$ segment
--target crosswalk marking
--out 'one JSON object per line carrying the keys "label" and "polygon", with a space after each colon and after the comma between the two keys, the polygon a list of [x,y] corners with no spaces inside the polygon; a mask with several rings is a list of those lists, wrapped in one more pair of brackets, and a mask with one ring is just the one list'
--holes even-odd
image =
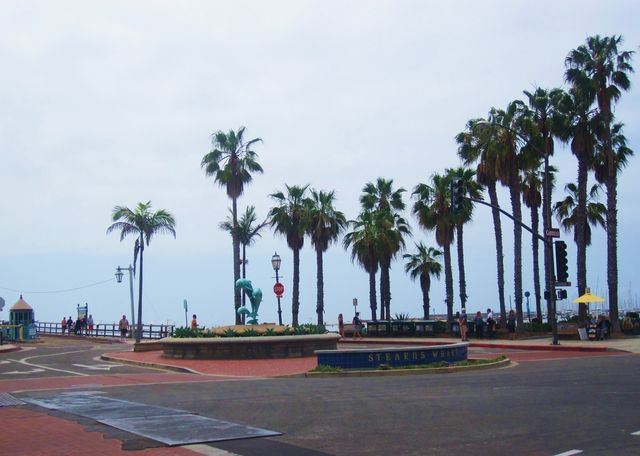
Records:
{"label": "crosswalk marking", "polygon": [[554,455],[556,456],[570,456],[579,454],[583,452],[582,450],[574,449],[561,453]]}

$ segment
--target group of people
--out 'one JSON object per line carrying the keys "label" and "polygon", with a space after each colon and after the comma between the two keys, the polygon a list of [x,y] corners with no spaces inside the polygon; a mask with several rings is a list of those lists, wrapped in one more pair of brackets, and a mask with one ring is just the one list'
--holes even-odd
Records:
{"label": "group of people", "polygon": [[[362,339],[363,322],[360,318],[360,313],[356,311],[354,318],[352,319],[353,331],[353,339]],[[341,337],[345,337],[344,322],[343,314],[341,312],[338,317],[338,330]]]}
{"label": "group of people", "polygon": [[[492,311],[489,307],[486,314],[486,321],[483,317],[481,312],[477,311],[473,320],[475,337],[479,338],[483,337],[485,325],[487,328],[487,336],[490,338],[496,338],[497,324]],[[465,308],[462,308],[457,317],[460,334],[462,341],[468,341],[469,331],[468,316]],[[508,315],[506,324],[509,335],[509,339],[515,340],[516,320],[516,313],[511,309]]]}
{"label": "group of people", "polygon": [[91,314],[87,317],[79,317],[74,321],[70,315],[67,320],[64,316],[61,322],[61,327],[62,335],[71,335],[72,333],[76,335],[89,334],[93,333],[94,326],[94,322]]}

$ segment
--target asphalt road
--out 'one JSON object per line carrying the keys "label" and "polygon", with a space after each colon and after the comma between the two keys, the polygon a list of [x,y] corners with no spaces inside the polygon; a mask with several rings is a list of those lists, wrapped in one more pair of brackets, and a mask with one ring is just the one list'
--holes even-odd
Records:
{"label": "asphalt road", "polygon": [[[568,455],[581,453],[587,455],[640,455],[640,355],[622,355],[618,356],[595,356],[527,361],[510,368],[449,374],[395,377],[325,378],[290,378],[112,387],[101,390],[110,397],[180,409],[210,417],[281,432],[283,436],[213,443],[209,445],[239,455],[441,455],[457,454],[474,455]],[[87,360],[106,350],[88,345],[87,350],[39,359],[41,364],[56,367],[64,360],[67,365],[88,364]],[[152,444],[112,430],[104,430],[110,435],[142,447]],[[124,366],[111,368],[112,374],[117,369],[138,369]],[[55,395],[57,391],[46,391],[37,395]],[[84,367],[72,367],[73,371],[86,372]],[[69,346],[50,350],[69,350]]]}

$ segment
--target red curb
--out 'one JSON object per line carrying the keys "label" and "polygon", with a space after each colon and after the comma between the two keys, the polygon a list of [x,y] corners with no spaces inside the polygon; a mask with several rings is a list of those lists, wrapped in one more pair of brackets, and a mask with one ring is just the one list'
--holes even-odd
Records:
{"label": "red curb", "polygon": [[21,347],[19,346],[13,346],[10,348],[3,348],[1,345],[0,348],[0,354],[7,353],[9,353],[21,350]]}

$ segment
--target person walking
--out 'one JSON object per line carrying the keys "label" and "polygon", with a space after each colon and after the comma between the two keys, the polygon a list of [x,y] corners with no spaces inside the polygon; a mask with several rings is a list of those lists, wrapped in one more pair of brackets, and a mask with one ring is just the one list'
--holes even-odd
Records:
{"label": "person walking", "polygon": [[62,321],[61,322],[61,328],[62,334],[64,337],[67,326],[67,322],[66,317],[63,317]]}
{"label": "person walking", "polygon": [[71,316],[69,316],[67,320],[67,334],[70,335],[71,335],[73,328],[73,321]]}
{"label": "person walking", "polygon": [[516,315],[514,311],[510,309],[507,319],[507,327],[509,335],[509,339],[511,340],[515,340],[516,338],[516,333],[515,335],[516,327]]}
{"label": "person walking", "polygon": [[119,322],[120,337],[122,342],[126,337],[129,327],[129,323],[125,315],[123,315],[121,320]]}
{"label": "person walking", "polygon": [[458,321],[460,329],[461,340],[464,341],[468,341],[468,337],[467,335],[468,331],[467,318],[466,309],[462,307],[461,312]]}
{"label": "person walking", "polygon": [[343,315],[341,312],[338,316],[338,330],[341,337],[344,337],[344,322]]}
{"label": "person walking", "polygon": [[92,334],[93,330],[94,322],[91,314],[90,314],[87,320],[87,332],[90,336]]}
{"label": "person walking", "polygon": [[356,339],[362,339],[362,322],[360,318],[359,317],[359,312],[356,312],[356,313],[352,321],[353,327],[354,327],[354,331],[353,338]]}

